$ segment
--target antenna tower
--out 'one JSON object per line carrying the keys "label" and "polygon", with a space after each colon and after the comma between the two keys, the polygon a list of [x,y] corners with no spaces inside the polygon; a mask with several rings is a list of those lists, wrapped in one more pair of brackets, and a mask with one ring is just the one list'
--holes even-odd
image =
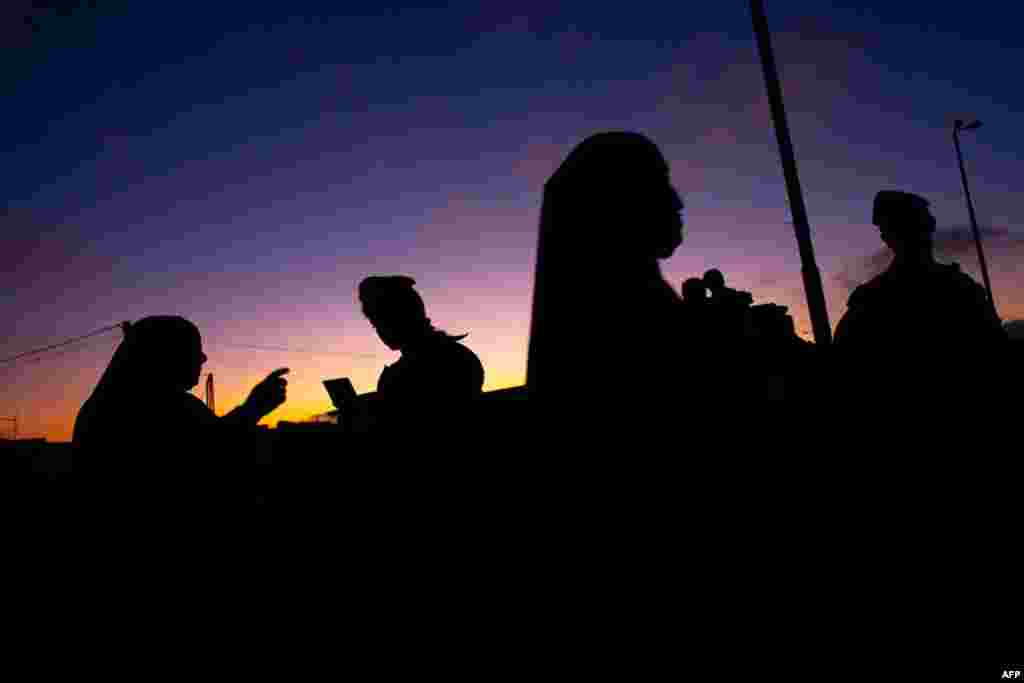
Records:
{"label": "antenna tower", "polygon": [[215,403],[214,380],[212,372],[208,374],[205,387],[206,397],[206,405],[212,412],[216,413],[215,408]]}

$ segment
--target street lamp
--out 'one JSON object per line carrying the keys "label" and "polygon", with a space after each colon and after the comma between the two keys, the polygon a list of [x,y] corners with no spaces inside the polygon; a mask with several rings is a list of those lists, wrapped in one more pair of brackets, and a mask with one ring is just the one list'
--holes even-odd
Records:
{"label": "street lamp", "polygon": [[970,193],[960,145],[959,134],[961,130],[974,130],[982,126],[982,122],[978,120],[966,124],[961,120],[955,120],[953,128],[953,138],[968,209],[983,279],[988,298],[993,310],[998,318],[998,313],[995,308],[995,303],[993,295],[986,262],[982,248],[980,232]]}

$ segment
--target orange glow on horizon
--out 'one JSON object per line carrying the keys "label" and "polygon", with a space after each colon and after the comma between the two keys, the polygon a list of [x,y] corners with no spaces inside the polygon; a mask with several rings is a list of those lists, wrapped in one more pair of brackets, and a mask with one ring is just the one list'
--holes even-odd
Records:
{"label": "orange glow on horizon", "polygon": [[[71,383],[59,384],[57,372],[35,381],[32,393],[24,397],[18,420],[18,438],[43,438],[51,442],[70,442],[78,410],[89,395],[103,370],[105,361],[102,356],[90,358],[89,368],[69,375]],[[280,421],[302,422],[335,409],[321,382],[325,379],[349,376],[360,394],[375,391],[377,378],[388,359],[345,371],[341,366],[330,363],[295,363],[289,376],[288,397],[285,403],[262,419],[260,423],[274,429]],[[218,415],[224,415],[243,403],[254,386],[276,367],[286,367],[288,363],[270,364],[260,362],[265,370],[214,371]],[[525,354],[509,353],[488,359],[481,356],[485,363],[485,377],[484,392],[523,385],[525,381]],[[200,382],[190,393],[203,401],[207,372],[205,368]],[[24,408],[40,407],[28,414]],[[254,366],[258,363],[243,363]]]}

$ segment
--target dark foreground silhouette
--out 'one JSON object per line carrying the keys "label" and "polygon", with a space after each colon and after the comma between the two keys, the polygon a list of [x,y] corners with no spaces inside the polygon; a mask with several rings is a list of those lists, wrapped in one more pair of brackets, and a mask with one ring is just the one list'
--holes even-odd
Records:
{"label": "dark foreground silhouette", "polygon": [[230,491],[239,487],[229,482],[253,458],[251,435],[256,423],[285,400],[285,369],[276,370],[254,388],[244,404],[219,418],[200,400],[187,392],[198,383],[202,365],[206,360],[199,331],[189,320],[174,316],[155,316],[142,319],[126,328],[125,335],[94,390],[81,409],[74,425],[73,442],[76,465],[93,500],[108,505],[182,510],[197,506],[216,505],[218,499],[235,500]]}
{"label": "dark foreground silhouette", "polygon": [[[409,277],[368,277],[358,288],[363,310],[384,343],[402,354],[380,377],[377,428],[360,437],[327,428],[320,439],[251,430],[257,419],[284,399],[284,381],[274,372],[237,411],[218,419],[186,391],[197,383],[203,358],[198,330],[181,318],[147,318],[133,326],[76,422],[75,439],[85,477],[79,501],[117,505],[120,519],[146,524],[162,511],[179,511],[216,499],[240,509],[225,481],[242,490],[259,445],[272,446],[262,465],[275,480],[262,511],[259,539],[250,555],[276,572],[244,597],[260,603],[269,584],[349,618],[365,633],[397,620],[417,634],[447,634],[451,621],[477,632],[446,650],[446,664],[504,641],[538,661],[548,652],[617,674],[656,673],[644,648],[676,651],[680,621],[689,632],[682,669],[712,681],[735,674],[783,671],[794,680],[885,678],[881,647],[861,646],[863,634],[878,635],[893,614],[963,613],[964,602],[1004,605],[1007,583],[982,556],[1003,560],[1016,540],[1019,456],[992,439],[994,425],[975,421],[936,423],[920,406],[993,399],[976,385],[966,397],[923,375],[942,356],[982,357],[1002,344],[974,282],[931,261],[930,226],[919,201],[885,195],[905,207],[899,222],[878,221],[896,256],[891,272],[855,291],[830,357],[797,338],[787,310],[727,287],[720,271],[687,282],[682,299],[662,277],[659,264],[682,244],[681,201],[658,147],[640,134],[596,134],[576,147],[544,187],[526,399],[484,409],[482,365],[456,338],[433,329]],[[191,571],[190,585],[238,587],[238,575],[209,580],[217,566],[185,536],[187,566],[159,583],[174,587]],[[772,411],[761,386],[773,372],[785,376],[784,412]],[[134,571],[147,586],[164,555]],[[118,539],[122,556],[134,553],[139,533]],[[606,667],[606,651],[639,653]],[[949,439],[954,426],[972,438]]]}
{"label": "dark foreground silhouette", "polygon": [[[669,258],[683,242],[682,200],[670,181],[668,165],[658,148],[647,138],[633,132],[599,133],[578,144],[546,183],[541,211],[527,375],[532,410],[550,429],[565,435],[566,442],[551,442],[550,447],[592,457],[611,454],[624,446],[624,438],[643,448],[655,447],[670,413],[684,413],[714,400],[717,382],[708,382],[703,370],[709,366],[690,362],[712,352],[707,333],[689,317],[681,299],[663,278],[658,261]],[[716,365],[716,372],[726,372],[728,367]]]}
{"label": "dark foreground silhouette", "polygon": [[465,428],[471,408],[482,392],[484,369],[478,357],[460,342],[467,335],[453,336],[432,326],[423,300],[414,288],[415,280],[404,276],[369,276],[360,283],[358,293],[363,312],[385,345],[402,353],[398,361],[384,368],[379,378],[373,407],[374,431],[383,437],[410,433],[421,439],[438,434],[448,435]]}
{"label": "dark foreground silhouette", "polygon": [[1008,338],[983,289],[955,264],[940,264],[934,260],[933,243],[936,221],[925,198],[898,191],[880,191],[875,198],[872,221],[879,229],[882,241],[893,251],[893,262],[886,271],[855,289],[849,298],[848,309],[836,327],[834,363],[839,370],[838,381],[845,395],[859,404],[916,405],[921,408],[967,410],[985,403],[993,403],[995,382],[1008,362]]}

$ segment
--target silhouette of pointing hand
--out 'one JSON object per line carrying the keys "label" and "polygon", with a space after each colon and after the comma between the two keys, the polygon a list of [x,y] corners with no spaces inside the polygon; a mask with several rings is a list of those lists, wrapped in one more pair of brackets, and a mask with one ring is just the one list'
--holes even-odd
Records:
{"label": "silhouette of pointing hand", "polygon": [[285,402],[287,381],[282,377],[289,372],[289,368],[281,368],[272,372],[262,381],[254,387],[245,403],[246,407],[260,418],[266,415]]}

